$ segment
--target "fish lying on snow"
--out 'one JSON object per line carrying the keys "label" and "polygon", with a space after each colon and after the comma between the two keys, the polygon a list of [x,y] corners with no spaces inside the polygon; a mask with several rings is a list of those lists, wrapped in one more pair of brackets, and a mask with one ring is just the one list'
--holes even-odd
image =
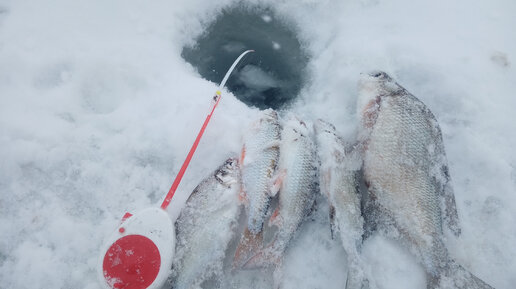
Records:
{"label": "fish lying on snow", "polygon": [[240,190],[240,173],[237,159],[229,159],[209,177],[201,182],[192,193],[176,222],[177,241],[175,259],[173,263],[173,272],[170,281],[173,289],[196,288],[205,280],[213,276],[221,276],[223,263],[227,246],[234,235],[235,228],[237,224],[240,211],[240,204],[238,199]]}
{"label": "fish lying on snow", "polygon": [[273,109],[269,109],[262,112],[259,120],[252,124],[249,130],[244,137],[244,144],[241,155],[242,181],[242,187],[247,206],[248,218],[247,226],[241,238],[235,254],[234,267],[240,267],[261,248],[263,237],[263,225],[268,211],[272,193],[271,190],[272,180],[279,157],[280,127],[277,114]]}
{"label": "fish lying on snow", "polygon": [[316,179],[315,158],[315,147],[310,135],[310,132],[305,123],[295,118],[291,118],[285,123],[281,134],[280,155],[277,174],[275,184],[279,189],[279,201],[277,210],[273,214],[271,223],[279,228],[272,242],[266,247],[261,250],[244,265],[246,269],[261,267],[279,263],[284,252],[302,222],[312,209],[315,198]]}
{"label": "fish lying on snow", "polygon": [[423,103],[394,81],[385,72],[373,72],[363,77],[359,85],[358,113],[362,118],[359,138],[363,147],[363,172],[368,191],[365,209],[365,216],[384,228],[396,229],[394,236],[409,248],[423,266],[427,275],[427,288],[492,288],[451,259],[443,241],[443,227],[448,228],[457,235],[460,233],[454,196],[450,184],[450,180],[441,132],[435,117]]}
{"label": "fish lying on snow", "polygon": [[346,289],[359,288],[369,288],[368,279],[364,275],[362,261],[359,252],[362,243],[363,227],[364,223],[361,213],[360,195],[358,191],[359,182],[358,177],[362,163],[359,153],[352,147],[346,144],[341,137],[338,136],[334,126],[331,124],[322,120],[318,120],[315,124],[315,131],[320,167],[319,173],[320,177],[319,183],[321,193],[325,194],[330,205],[330,219],[332,234],[337,230],[340,234],[340,238],[347,255],[348,263],[348,275],[346,285]]}

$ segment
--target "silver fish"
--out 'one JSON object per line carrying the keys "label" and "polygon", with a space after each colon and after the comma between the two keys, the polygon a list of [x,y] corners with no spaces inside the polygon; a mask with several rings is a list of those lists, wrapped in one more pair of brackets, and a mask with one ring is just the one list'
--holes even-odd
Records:
{"label": "silver fish", "polygon": [[271,109],[267,109],[262,112],[259,120],[253,123],[244,138],[244,145],[242,151],[240,160],[242,171],[243,194],[245,198],[247,206],[248,219],[247,226],[242,236],[239,244],[236,250],[233,267],[240,267],[261,248],[263,240],[263,225],[268,213],[271,197],[273,193],[271,190],[272,181],[278,160],[279,156],[280,132],[280,127],[277,113]]}
{"label": "silver fish", "polygon": [[269,245],[261,250],[243,266],[247,269],[268,266],[274,264],[279,264],[282,256],[290,241],[294,236],[299,226],[311,210],[313,206],[315,198],[316,174],[316,167],[315,146],[310,136],[310,132],[305,123],[295,118],[291,118],[284,125],[281,136],[280,155],[278,166],[278,170],[275,182],[279,189],[279,201],[277,210],[273,213],[270,223],[278,227],[278,231]]}
{"label": "silver fish", "polygon": [[359,182],[359,173],[362,163],[360,156],[357,150],[348,144],[338,135],[334,126],[326,121],[318,120],[315,124],[315,132],[320,165],[319,172],[319,183],[321,193],[325,194],[330,205],[330,217],[332,237],[335,231],[340,232],[340,237],[343,247],[346,252],[348,261],[348,275],[346,284],[346,288],[369,288],[368,281],[364,274],[363,266],[363,262],[359,252],[361,248],[364,223],[361,212],[360,194],[358,190]]}
{"label": "silver fish", "polygon": [[175,224],[177,239],[175,258],[173,265],[173,273],[170,282],[173,289],[197,288],[205,280],[213,276],[221,276],[223,269],[223,262],[228,244],[234,235],[240,212],[239,194],[240,190],[240,173],[237,159],[229,159],[209,177],[202,181],[193,191]]}
{"label": "silver fish", "polygon": [[[392,233],[393,237],[404,243],[417,258],[427,272],[427,288],[493,288],[467,271],[451,259],[443,241],[443,229],[447,228],[457,236],[460,232],[454,196],[451,185],[441,132],[435,117],[423,103],[398,84],[384,72],[377,71],[363,76],[359,85],[358,113],[362,118],[359,139],[362,143],[364,180],[368,188],[367,201],[364,210],[366,216],[371,216],[376,224]],[[387,229],[396,229],[394,234]]]}

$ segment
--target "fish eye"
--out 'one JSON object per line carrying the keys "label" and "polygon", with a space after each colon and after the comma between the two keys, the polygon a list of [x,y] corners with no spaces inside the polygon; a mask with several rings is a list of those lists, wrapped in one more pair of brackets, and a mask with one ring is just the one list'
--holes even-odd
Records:
{"label": "fish eye", "polygon": [[227,168],[231,168],[233,166],[234,162],[234,160],[230,160],[232,159],[228,160],[227,160],[225,164],[225,165]]}

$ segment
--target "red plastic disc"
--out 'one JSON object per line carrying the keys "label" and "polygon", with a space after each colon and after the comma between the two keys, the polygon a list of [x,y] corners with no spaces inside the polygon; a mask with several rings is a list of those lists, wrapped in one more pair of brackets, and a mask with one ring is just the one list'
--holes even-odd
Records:
{"label": "red plastic disc", "polygon": [[147,237],[140,235],[127,235],[117,240],[107,251],[104,257],[103,264],[103,270],[104,276],[107,282],[112,288],[119,289],[144,289],[153,283],[157,276],[161,265],[161,259],[159,251],[156,245]]}

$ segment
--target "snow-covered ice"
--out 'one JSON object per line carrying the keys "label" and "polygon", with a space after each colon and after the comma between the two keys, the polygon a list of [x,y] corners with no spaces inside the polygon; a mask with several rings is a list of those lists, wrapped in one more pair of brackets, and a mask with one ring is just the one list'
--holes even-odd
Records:
{"label": "snow-covered ice", "polygon": [[[168,190],[209,109],[209,100],[218,85],[202,79],[180,56],[182,47],[193,42],[224,7],[234,5],[237,1],[180,0],[168,1],[119,0],[105,1],[66,0],[26,1],[0,0],[0,288],[100,288],[96,275],[100,246],[127,210],[133,212],[159,203]],[[516,2],[511,0],[469,1],[350,0],[346,1],[316,0],[289,1],[251,0],[253,4],[269,5],[296,24],[300,39],[311,56],[308,66],[309,79],[291,110],[309,120],[322,117],[335,124],[342,136],[351,137],[356,127],[356,86],[360,72],[376,69],[384,70],[427,105],[441,124],[462,230],[461,238],[447,238],[446,243],[453,257],[477,276],[497,288],[512,288],[516,281],[516,119],[516,39],[513,31],[516,26]],[[346,266],[344,252],[329,236],[322,208],[300,231],[285,259],[284,288],[342,288],[345,282]],[[171,217],[176,218],[188,195],[199,182],[229,157],[239,153],[244,129],[258,112],[225,93],[169,210]],[[375,235],[364,244],[364,257],[379,288],[425,288],[425,275],[415,259],[402,247],[388,239]]]}

